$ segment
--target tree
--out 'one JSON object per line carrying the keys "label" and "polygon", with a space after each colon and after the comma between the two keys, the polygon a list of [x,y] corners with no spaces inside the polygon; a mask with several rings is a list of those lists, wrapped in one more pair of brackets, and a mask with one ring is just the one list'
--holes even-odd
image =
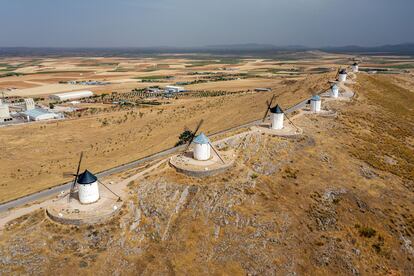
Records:
{"label": "tree", "polygon": [[190,141],[191,137],[194,135],[193,132],[187,129],[186,129],[180,134],[179,139],[179,140],[175,145],[175,146],[179,146],[185,144]]}

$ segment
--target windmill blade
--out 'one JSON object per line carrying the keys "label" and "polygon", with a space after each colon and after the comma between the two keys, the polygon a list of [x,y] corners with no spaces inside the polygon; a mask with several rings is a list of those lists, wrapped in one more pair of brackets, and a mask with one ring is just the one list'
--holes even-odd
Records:
{"label": "windmill blade", "polygon": [[342,68],[340,66],[339,68],[336,75],[335,79],[337,79]]}
{"label": "windmill blade", "polygon": [[270,109],[270,107],[267,107],[266,111],[262,120],[263,123],[268,115],[268,113]]}
{"label": "windmill blade", "polygon": [[327,91],[332,88],[332,85],[329,80],[327,83],[327,86],[324,86],[322,89],[322,93],[323,93]]}
{"label": "windmill blade", "polygon": [[188,150],[191,144],[195,137],[195,136],[194,132],[191,137],[191,138],[187,144],[187,145],[184,151],[185,152]]}
{"label": "windmill blade", "polygon": [[269,107],[272,105],[275,98],[275,95],[273,95],[269,104]]}
{"label": "windmill blade", "polygon": [[113,194],[118,198],[117,200],[118,202],[121,201],[121,197],[110,189],[102,182],[98,180],[98,183],[102,185]]}
{"label": "windmill blade", "polygon": [[77,179],[78,178],[81,165],[81,164],[83,157],[83,152],[81,152],[79,161],[76,174],[76,181]]}
{"label": "windmill blade", "polygon": [[210,146],[216,154],[223,163],[224,165],[225,163],[225,162],[218,152],[212,144],[210,141],[209,144]]}
{"label": "windmill blade", "polygon": [[274,100],[275,96],[276,95],[273,95],[270,102],[266,101],[267,107],[267,109],[264,116],[262,120],[262,122],[264,122],[267,116],[269,111],[271,108],[271,106]]}
{"label": "windmill blade", "polygon": [[196,129],[196,130],[193,132],[195,136],[203,123],[205,121],[203,119],[201,120],[200,121]]}
{"label": "windmill blade", "polygon": [[188,143],[184,151],[187,151],[195,137],[197,133],[204,121],[203,118],[199,123],[194,132],[192,132],[192,134],[191,138]]}
{"label": "windmill blade", "polygon": [[81,152],[79,161],[76,174],[74,180],[74,181],[71,187],[69,197],[69,202],[70,202],[75,186],[78,178],[81,165],[81,164],[83,157],[83,152]]}
{"label": "windmill blade", "polygon": [[281,109],[285,116],[292,125],[299,131],[299,127],[296,126],[287,115],[280,105],[279,104],[280,109]]}

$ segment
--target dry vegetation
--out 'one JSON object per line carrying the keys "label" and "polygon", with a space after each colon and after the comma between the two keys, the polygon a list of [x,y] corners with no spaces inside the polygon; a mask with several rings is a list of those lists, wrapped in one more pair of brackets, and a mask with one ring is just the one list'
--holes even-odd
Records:
{"label": "dry vegetation", "polygon": [[413,152],[414,146],[413,142],[414,132],[414,92],[398,85],[394,78],[390,76],[361,76],[357,90],[358,89],[367,91],[362,96],[361,101],[373,102],[368,109],[356,109],[355,105],[345,111],[344,116],[350,121],[347,125],[347,131],[352,132],[355,136],[355,141],[350,145],[353,155],[365,161],[372,166],[376,168],[389,171],[410,181],[414,181],[414,157]]}
{"label": "dry vegetation", "polygon": [[[359,96],[352,102],[330,102],[330,108],[340,111],[339,118],[299,117],[296,123],[305,130],[305,136],[296,140],[292,140],[255,134],[229,141],[226,146],[236,148],[238,153],[236,166],[222,175],[201,179],[186,177],[169,168],[129,185],[131,195],[120,216],[104,225],[77,227],[66,227],[55,224],[46,219],[41,211],[21,218],[8,225],[0,239],[0,273],[57,274],[89,273],[116,274],[181,274],[202,275],[206,274],[255,275],[264,274],[335,275],[413,275],[414,248],[412,244],[414,236],[412,160],[414,153],[412,146],[413,129],[412,91],[400,89],[392,76],[371,76],[360,74],[356,87]],[[389,95],[380,100],[384,89]]]}
{"label": "dry vegetation", "polygon": [[[414,103],[413,76],[408,73],[393,75],[360,73],[353,88],[359,94],[350,102],[329,102],[329,108],[340,112],[337,119],[301,115],[295,122],[305,131],[304,137],[294,140],[255,134],[229,140],[225,146],[234,148],[238,154],[235,167],[223,174],[203,179],[196,179],[179,174],[166,165],[157,172],[129,185],[129,195],[119,216],[102,225],[76,227],[58,225],[46,219],[43,209],[10,222],[0,235],[0,274],[135,274],[145,275],[176,274],[201,275],[213,274],[228,275],[414,275],[414,202]],[[62,172],[75,170],[77,156],[82,149],[86,152],[85,166],[97,171],[136,159],[172,146],[185,126],[194,126],[201,118],[205,119],[204,131],[210,133],[262,117],[264,102],[272,93],[242,93],[223,96],[172,100],[169,105],[121,110],[59,122],[0,128],[0,196],[0,202],[48,187],[62,181]],[[319,90],[334,73],[327,73],[291,78],[273,76],[272,88],[280,103],[287,107]],[[181,70],[190,64],[192,68],[216,68],[224,64],[209,65],[202,61],[192,63],[185,59],[163,59],[158,67],[156,62],[138,66],[134,61],[123,60],[119,68],[142,70],[150,68],[165,68],[167,63],[174,63]],[[228,66],[249,69],[270,66],[292,67],[295,63],[258,60],[246,60]],[[369,58],[370,66],[386,67],[388,63]],[[83,67],[97,66],[94,60],[83,61]],[[309,71],[311,61],[301,61],[299,65]],[[393,66],[401,65],[398,61],[387,62]],[[313,67],[328,66],[314,62]],[[124,178],[130,171],[116,177]]]}
{"label": "dry vegetation", "polygon": [[[211,97],[176,99],[169,100],[170,104],[157,106],[143,106],[125,109],[108,108],[109,112],[96,112],[102,105],[96,104],[97,108],[84,112],[81,118],[74,116],[69,120],[50,123],[40,123],[0,128],[0,149],[3,153],[0,157],[0,202],[9,200],[53,186],[68,180],[62,177],[63,172],[74,171],[80,151],[85,151],[85,166],[96,172],[135,160],[173,146],[184,127],[194,127],[201,118],[205,120],[203,131],[210,133],[236,126],[260,118],[264,112],[265,102],[273,95],[269,93],[247,91],[255,87],[271,87],[274,94],[278,95],[277,101],[287,107],[308,97],[312,93],[321,89],[335,75],[332,73],[305,75],[292,79],[279,76],[260,78],[255,77],[236,81],[225,81],[200,84],[197,90],[204,90],[203,85],[214,85],[214,90],[227,91],[245,91],[235,94]],[[197,67],[189,67],[183,74],[182,70],[157,70],[150,72],[142,72],[157,63],[152,59],[152,63],[142,64],[143,60],[109,60],[97,60],[96,70],[107,76],[109,67],[113,69],[115,63],[133,71],[123,72],[122,78],[138,75],[150,75],[159,76],[165,74],[176,76],[176,81],[183,77],[195,77],[190,75],[198,70],[205,72],[208,68],[217,70],[225,65],[221,64],[208,65],[208,61]],[[49,59],[38,61],[41,65],[40,69],[26,69],[27,75],[13,78],[21,78],[21,83],[33,78],[43,82],[54,75],[64,73],[46,73],[30,75],[46,67],[50,70],[74,70],[81,65],[82,70],[86,70],[85,59]],[[162,59],[156,61],[162,64],[190,64],[197,61],[174,59]],[[239,61],[244,66],[252,66],[257,62],[263,67],[266,63],[255,61]],[[83,78],[90,79],[91,75],[84,73]],[[268,66],[284,66],[268,62]],[[215,95],[213,91],[207,91],[205,95]],[[86,60],[89,67],[95,60]],[[113,87],[98,88],[104,91]],[[68,73],[70,77],[74,78],[73,73]],[[20,69],[25,68],[25,62]],[[143,64],[143,68],[137,66]],[[232,70],[229,74],[235,74]]]}

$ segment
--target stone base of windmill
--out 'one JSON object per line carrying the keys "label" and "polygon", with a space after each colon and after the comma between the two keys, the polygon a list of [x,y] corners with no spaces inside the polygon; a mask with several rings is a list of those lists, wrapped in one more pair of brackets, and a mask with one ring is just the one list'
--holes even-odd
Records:
{"label": "stone base of windmill", "polygon": [[303,109],[303,114],[305,115],[322,116],[320,117],[336,118],[338,114],[337,111],[332,110],[328,110],[322,109],[320,111],[316,112],[312,111],[309,109],[305,109],[304,111]]}
{"label": "stone base of windmill", "polygon": [[181,173],[194,177],[204,177],[216,175],[224,172],[233,166],[236,156],[234,150],[219,151],[220,156],[224,159],[224,164],[212,149],[210,159],[205,161],[201,161],[193,159],[193,153],[192,151],[171,157],[169,162],[171,166]]}
{"label": "stone base of windmill", "polygon": [[100,193],[100,198],[97,202],[89,204],[81,204],[77,198],[76,192],[69,203],[67,195],[58,199],[46,208],[46,215],[52,220],[59,223],[69,225],[87,225],[103,223],[109,220],[120,212],[123,202],[119,201],[117,197],[101,186]]}
{"label": "stone base of windmill", "polygon": [[350,91],[343,91],[345,92],[341,92],[341,94],[336,98],[332,97],[331,94],[331,93],[322,94],[321,96],[324,100],[325,102],[336,101],[349,101],[353,98],[354,94],[354,92]]}
{"label": "stone base of windmill", "polygon": [[295,128],[292,124],[288,123],[285,123],[283,128],[278,130],[274,129],[271,128],[271,124],[269,123],[264,123],[258,126],[253,126],[251,129],[258,132],[281,137],[292,138],[297,138],[303,135],[303,130],[300,128]]}

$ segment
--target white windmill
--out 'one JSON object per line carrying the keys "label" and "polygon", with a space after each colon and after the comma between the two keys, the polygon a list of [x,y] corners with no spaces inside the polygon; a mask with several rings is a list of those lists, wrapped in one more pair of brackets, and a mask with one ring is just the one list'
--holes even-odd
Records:
{"label": "white windmill", "polygon": [[310,108],[311,112],[316,113],[321,111],[321,99],[319,95],[314,95],[310,100]]}
{"label": "white windmill", "polygon": [[210,140],[203,132],[198,135],[197,134],[197,133],[204,121],[202,119],[195,130],[195,131],[191,132],[190,137],[188,140],[187,145],[184,151],[185,153],[194,142],[193,157],[194,159],[200,161],[205,161],[210,159],[211,157],[211,149],[212,149],[222,162],[225,164],[225,162],[213,145]]}
{"label": "white windmill", "polygon": [[347,73],[346,69],[339,69],[337,76],[338,81],[341,82],[345,82],[347,79],[348,74]]}
{"label": "white windmill", "polygon": [[286,117],[289,121],[295,128],[299,130],[299,129],[290,119],[279,104],[277,104],[273,107],[271,107],[275,98],[275,95],[273,95],[270,101],[271,102],[267,101],[267,108],[264,116],[262,120],[264,122],[267,117],[270,111],[271,129],[278,130],[280,130],[284,128],[284,118]]}
{"label": "white windmill", "polygon": [[98,180],[96,176],[88,170],[86,169],[83,173],[79,174],[83,157],[83,152],[81,152],[76,174],[65,173],[64,176],[70,175],[75,177],[70,189],[68,199],[69,203],[73,197],[75,199],[76,188],[78,192],[78,199],[81,204],[91,204],[97,202],[100,198],[99,184],[103,185],[107,189],[117,197],[120,202],[120,197],[111,190],[104,184]]}
{"label": "white windmill", "polygon": [[355,73],[359,72],[359,65],[356,61],[354,64],[352,64],[351,68],[353,73]]}
{"label": "white windmill", "polygon": [[339,88],[337,84],[332,84],[331,87],[331,96],[334,98],[338,98],[339,96]]}

